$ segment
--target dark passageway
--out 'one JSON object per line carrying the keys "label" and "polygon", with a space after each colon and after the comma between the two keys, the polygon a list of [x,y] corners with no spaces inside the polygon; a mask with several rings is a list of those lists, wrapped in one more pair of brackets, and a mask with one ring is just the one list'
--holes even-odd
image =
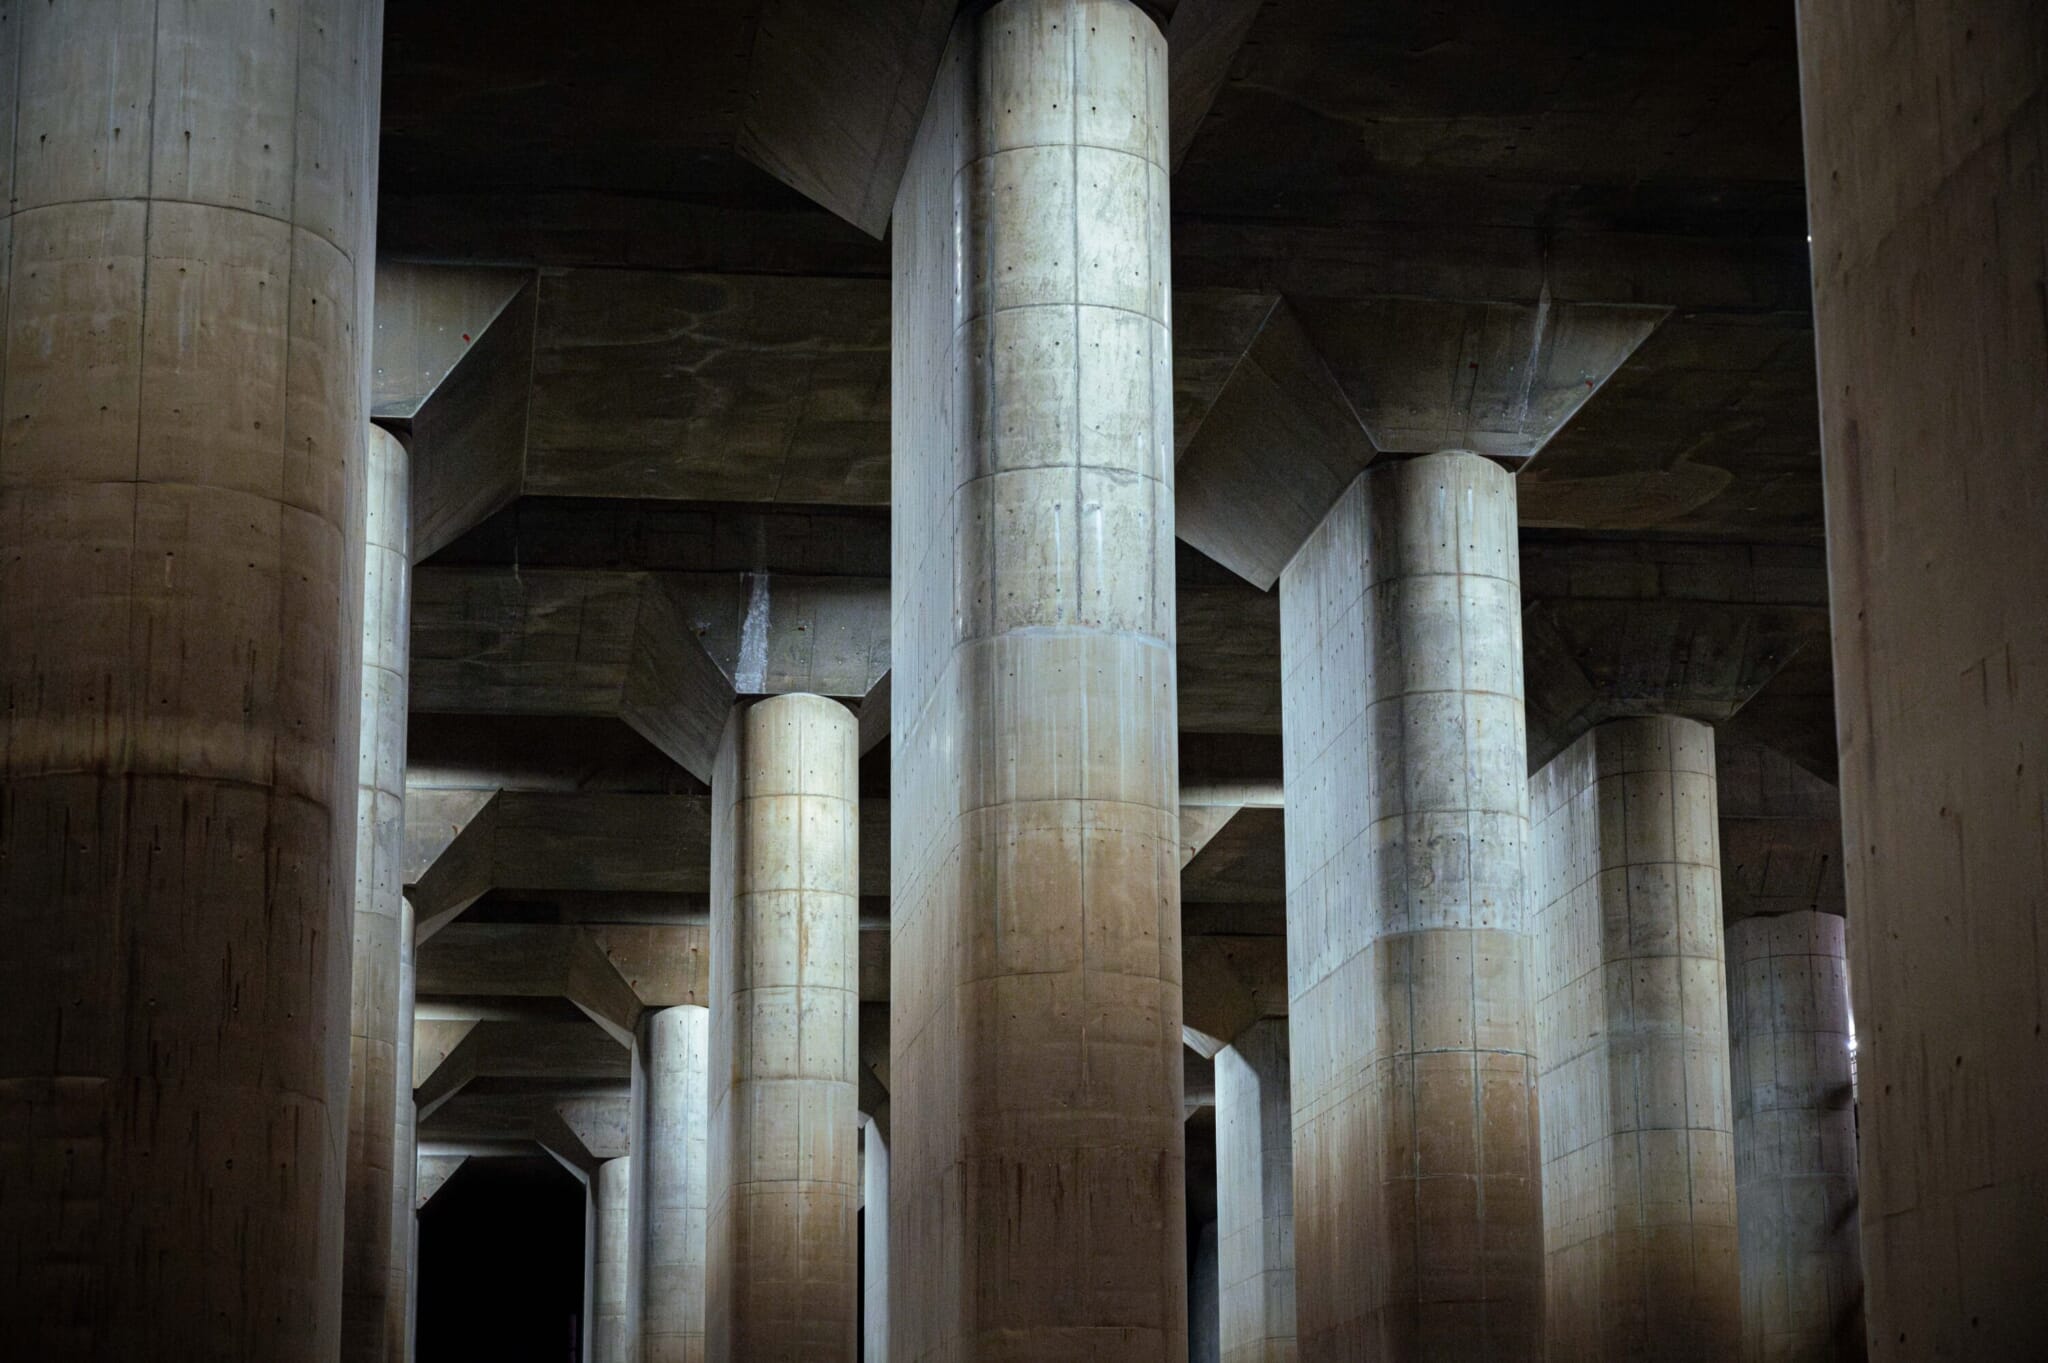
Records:
{"label": "dark passageway", "polygon": [[418,1363],[577,1363],[581,1356],[585,1191],[579,1181],[549,1157],[472,1159],[459,1170],[420,1215],[419,1240],[420,1290],[417,1323]]}

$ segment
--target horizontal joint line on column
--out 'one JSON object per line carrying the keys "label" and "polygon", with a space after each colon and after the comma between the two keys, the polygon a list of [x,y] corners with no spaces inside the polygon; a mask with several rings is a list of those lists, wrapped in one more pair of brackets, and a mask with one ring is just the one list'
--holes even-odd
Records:
{"label": "horizontal joint line on column", "polygon": [[1009,809],[1030,805],[1082,805],[1119,807],[1166,815],[1178,815],[1178,804],[1171,808],[1135,801],[1078,795],[1023,798],[996,801],[970,806],[959,811],[955,818],[964,818],[974,814],[1001,809]]}
{"label": "horizontal joint line on column", "polygon": [[1171,652],[1175,649],[1163,636],[1139,631],[1106,629],[1077,625],[1024,625],[989,634],[973,636],[955,643],[953,650],[955,654],[970,646],[990,644],[1008,639],[1108,639],[1126,641]]}
{"label": "horizontal joint line on column", "polygon": [[11,221],[45,210],[110,203],[155,204],[174,204],[238,214],[276,222],[294,231],[302,231],[326,241],[339,254],[353,263],[356,255],[333,242],[316,229],[291,218],[241,205],[219,203],[207,200],[145,194],[141,195],[106,195],[51,201],[13,209],[0,216],[0,221]]}
{"label": "horizontal joint line on column", "polygon": [[[1076,299],[1006,305],[972,313],[954,330],[956,339],[976,321],[1011,313],[1058,309],[1089,309],[1135,317],[1163,330],[1170,330],[1169,323],[1148,313],[1114,304]],[[1461,574],[1455,576],[1484,576],[1479,574]]]}

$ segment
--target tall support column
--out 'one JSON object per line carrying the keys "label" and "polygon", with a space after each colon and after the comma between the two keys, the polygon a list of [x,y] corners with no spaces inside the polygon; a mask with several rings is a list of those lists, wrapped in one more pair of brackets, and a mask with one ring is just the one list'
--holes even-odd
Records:
{"label": "tall support column", "polygon": [[640,1257],[633,1274],[628,1313],[631,1331],[639,1336],[645,1363],[701,1363],[705,1356],[710,1014],[702,1007],[686,1004],[647,1014],[641,1022],[635,1078],[644,1088],[637,1101],[640,1118],[633,1140],[634,1198],[641,1221],[632,1239]]}
{"label": "tall support column", "polygon": [[348,1131],[349,977],[367,343],[382,4],[375,0],[327,0],[319,5],[39,5],[11,10],[0,36],[12,157],[7,215],[0,224],[9,293],[0,393],[0,957],[0,1340],[31,1358],[330,1360],[338,1356]]}
{"label": "tall support column", "polygon": [[905,1358],[1178,1361],[1187,1349],[1180,981],[1172,415],[1165,38],[1130,0],[1002,0],[955,27],[894,213],[892,850],[892,1347]]}
{"label": "tall support column", "polygon": [[1832,608],[1850,955],[1860,1039],[1862,1237],[1870,1350],[1877,1360],[2018,1358],[2039,1352],[2048,1263],[2039,1240],[2048,1207],[2048,970],[2040,943],[2048,939],[2048,818],[2048,562],[2048,330],[2042,322],[2042,262],[2048,251],[2048,6],[1992,0],[1877,8],[1851,0],[1800,0],[1798,14]]}
{"label": "tall support column", "polygon": [[411,1363],[414,1353],[417,1288],[417,1111],[414,1095],[412,1055],[415,1020],[414,910],[410,901],[402,899],[400,938],[400,1011],[395,1081],[398,1135],[393,1154],[391,1281],[386,1320],[387,1356],[394,1363]]}
{"label": "tall support column", "polygon": [[631,1212],[633,1158],[626,1156],[609,1160],[598,1166],[591,1190],[595,1212],[592,1244],[591,1299],[589,1305],[592,1363],[639,1363],[640,1356],[629,1315],[632,1217]]}
{"label": "tall support column", "polygon": [[1269,1019],[1256,1024],[1216,1055],[1218,1228],[1222,1363],[1292,1363],[1296,1356],[1292,1118],[1288,1024],[1284,1019]]}
{"label": "tall support column", "polygon": [[783,1360],[854,1363],[859,1357],[858,966],[858,737],[856,719],[847,707],[817,695],[787,695],[735,708],[722,737],[714,772],[712,849],[711,1188],[706,1357],[714,1363],[779,1363]]}
{"label": "tall support column", "polygon": [[1861,1363],[1864,1358],[1862,1269],[1858,1231],[1857,1140],[1850,1060],[1849,994],[1843,918],[1832,914],[1804,911],[1739,920],[1727,928],[1735,1155],[1739,1219],[1744,1359],[1756,1363]]}
{"label": "tall support column", "polygon": [[[399,1075],[400,1027],[410,1023],[404,975],[404,805],[408,692],[410,552],[409,463],[404,445],[387,431],[371,425],[367,438],[364,569],[350,1023],[350,1082],[346,1214],[344,1234],[342,1363],[384,1363],[391,1344],[390,1304],[394,1269],[394,1184],[401,1161],[398,1142],[410,1130],[411,1082]],[[409,1062],[410,1035],[402,1043]]]}
{"label": "tall support column", "polygon": [[1550,1363],[1720,1363],[1740,1354],[1740,1283],[1713,730],[1687,718],[1656,717],[1611,721],[1581,737],[1531,779],[1532,841],[1528,861],[1536,938],[1535,986],[1542,1127]]}
{"label": "tall support column", "polygon": [[1512,476],[1480,456],[1449,453],[1375,466],[1348,489],[1283,573],[1281,603],[1299,1352],[1304,1359],[1536,1360],[1542,1351],[1542,1258],[1535,1076],[1523,864],[1527,801],[1516,501]]}
{"label": "tall support column", "polygon": [[888,1302],[889,1268],[889,1146],[881,1127],[872,1117],[865,1121],[862,1132],[863,1208],[863,1363],[890,1363]]}

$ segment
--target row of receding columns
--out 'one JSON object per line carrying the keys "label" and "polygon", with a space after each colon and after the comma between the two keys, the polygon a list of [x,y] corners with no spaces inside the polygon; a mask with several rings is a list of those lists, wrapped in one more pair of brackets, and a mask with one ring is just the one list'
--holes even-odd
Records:
{"label": "row of receding columns", "polygon": [[670,1006],[644,1018],[634,1046],[632,1153],[601,1165],[591,1191],[591,1351],[595,1363],[698,1363],[708,1359],[859,1359],[860,1114],[856,1110],[858,1018],[858,739],[852,712],[816,695],[789,695],[734,708],[713,771],[713,979],[709,1006]]}
{"label": "row of receding columns", "polygon": [[[1849,1360],[1863,1357],[1851,1047],[1842,917],[1813,910],[1737,920],[1723,936],[1713,731],[1693,720],[1653,718],[1610,722],[1589,733],[1531,778],[1528,908],[1542,1163],[1544,1336],[1535,1348],[1548,1360]],[[1353,1356],[1307,1340],[1297,1321],[1293,1156],[1288,1021],[1259,1022],[1216,1055],[1217,1191],[1221,1299],[1200,1304],[1218,1316],[1223,1360]],[[1341,1224],[1325,1242],[1301,1246],[1304,1271],[1339,1237],[1371,1233],[1371,1225]],[[1425,1129],[1418,1120],[1401,1165],[1426,1168]],[[1330,1183],[1301,1180],[1300,1198],[1332,1199]]]}
{"label": "row of receding columns", "polygon": [[[355,704],[362,386],[379,6],[341,2],[329,11],[113,16],[33,6],[5,30],[22,157],[9,201],[10,333],[41,338],[6,350],[9,435],[0,459],[0,684],[6,688],[0,1058],[0,1333],[42,1357],[327,1359],[339,1346],[349,1159],[346,1036],[378,1045],[372,1011],[345,1033]],[[912,1357],[1173,1358],[1184,1348],[1174,802],[1173,581],[1164,41],[1126,0],[1008,0],[962,21],[897,207],[894,1023],[893,1337]],[[1287,703],[1294,1195],[1299,1349],[1310,1357],[1533,1357],[1541,1349],[1545,1261],[1613,1264],[1641,1309],[1727,1324],[1700,1284],[1727,1202],[1707,1164],[1729,1121],[1795,1129],[1780,1161],[1737,1170],[1738,1196],[1810,1204],[1796,1180],[1840,1178],[1841,1120],[1775,1115],[1833,1081],[1834,1014],[1752,1013],[1752,965],[1779,1000],[1825,977],[1831,943],[1743,948],[1743,1063],[1728,1114],[1696,1060],[1703,952],[1675,907],[1669,947],[1637,936],[1630,888],[1606,1084],[1555,1163],[1583,1195],[1552,1250],[1537,1111],[1549,1028],[1592,1004],[1564,956],[1538,944],[1528,894],[1511,485],[1483,460],[1448,454],[1377,470],[1351,492],[1282,584]],[[1909,804],[1929,783],[1884,785],[1886,748],[1857,747],[1851,770],[1858,890],[1881,914],[1858,950],[1883,979],[1880,1268],[1900,1352],[2019,1336],[2039,1279],[2015,1233],[2043,1203],[2039,1146],[1989,1133],[1994,1060],[2040,1046],[2025,946],[2040,900],[2009,868],[2038,864],[2039,800],[1991,791],[1969,932],[1909,921],[1943,899],[1945,858],[1916,847],[1894,888],[1882,860],[1952,813]],[[1885,645],[1936,625],[1918,691],[1860,696],[1851,731],[1929,744],[1929,699],[1962,675],[1984,716],[2030,735],[2039,614],[1949,619],[1957,593],[1884,593],[1875,642],[1844,656],[1867,674]],[[779,1083],[829,1085],[797,1022],[793,1063],[759,1013],[735,1014],[715,1159],[732,1171],[720,1232],[739,1245],[778,1215],[760,1172],[782,1158],[736,1115]],[[827,1144],[792,1155],[807,1212],[790,1234],[799,1284],[838,1247],[847,1163]],[[1830,414],[1829,449],[1845,470],[1925,446],[1872,383],[1867,424]],[[2028,797],[2041,780],[1980,724],[1942,755],[1936,800],[1975,801],[1972,774],[1998,767]],[[1893,250],[1942,260],[1949,216],[1822,253],[1832,271],[1894,277]],[[1937,554],[1970,602],[1994,600],[2012,559],[1973,547],[1984,518],[1958,513]],[[1859,107],[1826,32],[1808,18],[1816,154]],[[1847,408],[1860,353],[1822,309],[1828,401]],[[1979,50],[2038,53],[2036,20],[1987,21]],[[1973,961],[2005,1007],[1929,993],[1913,969],[1967,991]],[[1855,274],[1831,278],[1830,307],[1891,305]],[[750,1310],[758,1281],[735,1271],[706,1312]],[[1815,1272],[1784,1216],[1784,1291]],[[1851,533],[1866,504],[1854,477],[1830,481]],[[1815,1057],[1810,1078],[1755,1071],[1764,1054]],[[1939,66],[1937,45],[1884,42],[1885,60]],[[1918,1268],[1961,1290],[1912,1308]],[[2020,652],[1995,705],[1984,660]],[[1941,196],[1974,193],[1966,176],[1931,176]],[[1913,929],[1911,966],[1885,944]],[[1837,554],[1864,581],[1857,537]],[[2035,508],[2038,478],[2003,503]]]}

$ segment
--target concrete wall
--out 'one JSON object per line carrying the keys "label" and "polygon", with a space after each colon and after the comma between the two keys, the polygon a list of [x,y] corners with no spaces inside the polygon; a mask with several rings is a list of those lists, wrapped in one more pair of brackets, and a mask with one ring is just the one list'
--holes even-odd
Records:
{"label": "concrete wall", "polygon": [[0,239],[6,263],[5,440],[0,442],[0,976],[0,1339],[23,1356],[326,1363],[338,1355],[349,1073],[349,970],[368,348],[382,6],[375,0],[278,0],[262,5],[44,4],[10,8],[0,32],[11,184]]}
{"label": "concrete wall", "polygon": [[1113,1353],[1131,1363],[1178,1363],[1186,1349],[1172,452],[1165,39],[1129,0],[1004,0],[955,29],[894,213],[891,1070],[892,1154],[891,1347],[902,1357],[1078,1359]]}
{"label": "concrete wall", "polygon": [[1543,1146],[1548,1355],[1551,1361],[1688,1360],[1715,1363],[1738,1356],[1740,1315],[1735,1178],[1712,729],[1689,719],[1651,718],[1608,722],[1581,737],[1531,779],[1530,893],[1538,946],[1535,968]]}
{"label": "concrete wall", "polygon": [[1873,1358],[2010,1359],[2039,1353],[2048,1271],[2039,1236],[2048,1214],[2048,1026],[2040,942],[2048,932],[2042,868],[2048,844],[2048,534],[2048,328],[2043,325],[2042,278],[2048,247],[2048,6],[2012,0],[1874,6],[1859,0],[1805,0],[1798,6],[1848,891],[1850,962],[1861,1044],[1863,1240]]}
{"label": "concrete wall", "polygon": [[1754,1363],[1855,1363],[1865,1357],[1858,1205],[1857,1151],[1844,919],[1836,915],[1803,911],[1736,921],[1726,930],[1743,1314],[1743,1358]]}

